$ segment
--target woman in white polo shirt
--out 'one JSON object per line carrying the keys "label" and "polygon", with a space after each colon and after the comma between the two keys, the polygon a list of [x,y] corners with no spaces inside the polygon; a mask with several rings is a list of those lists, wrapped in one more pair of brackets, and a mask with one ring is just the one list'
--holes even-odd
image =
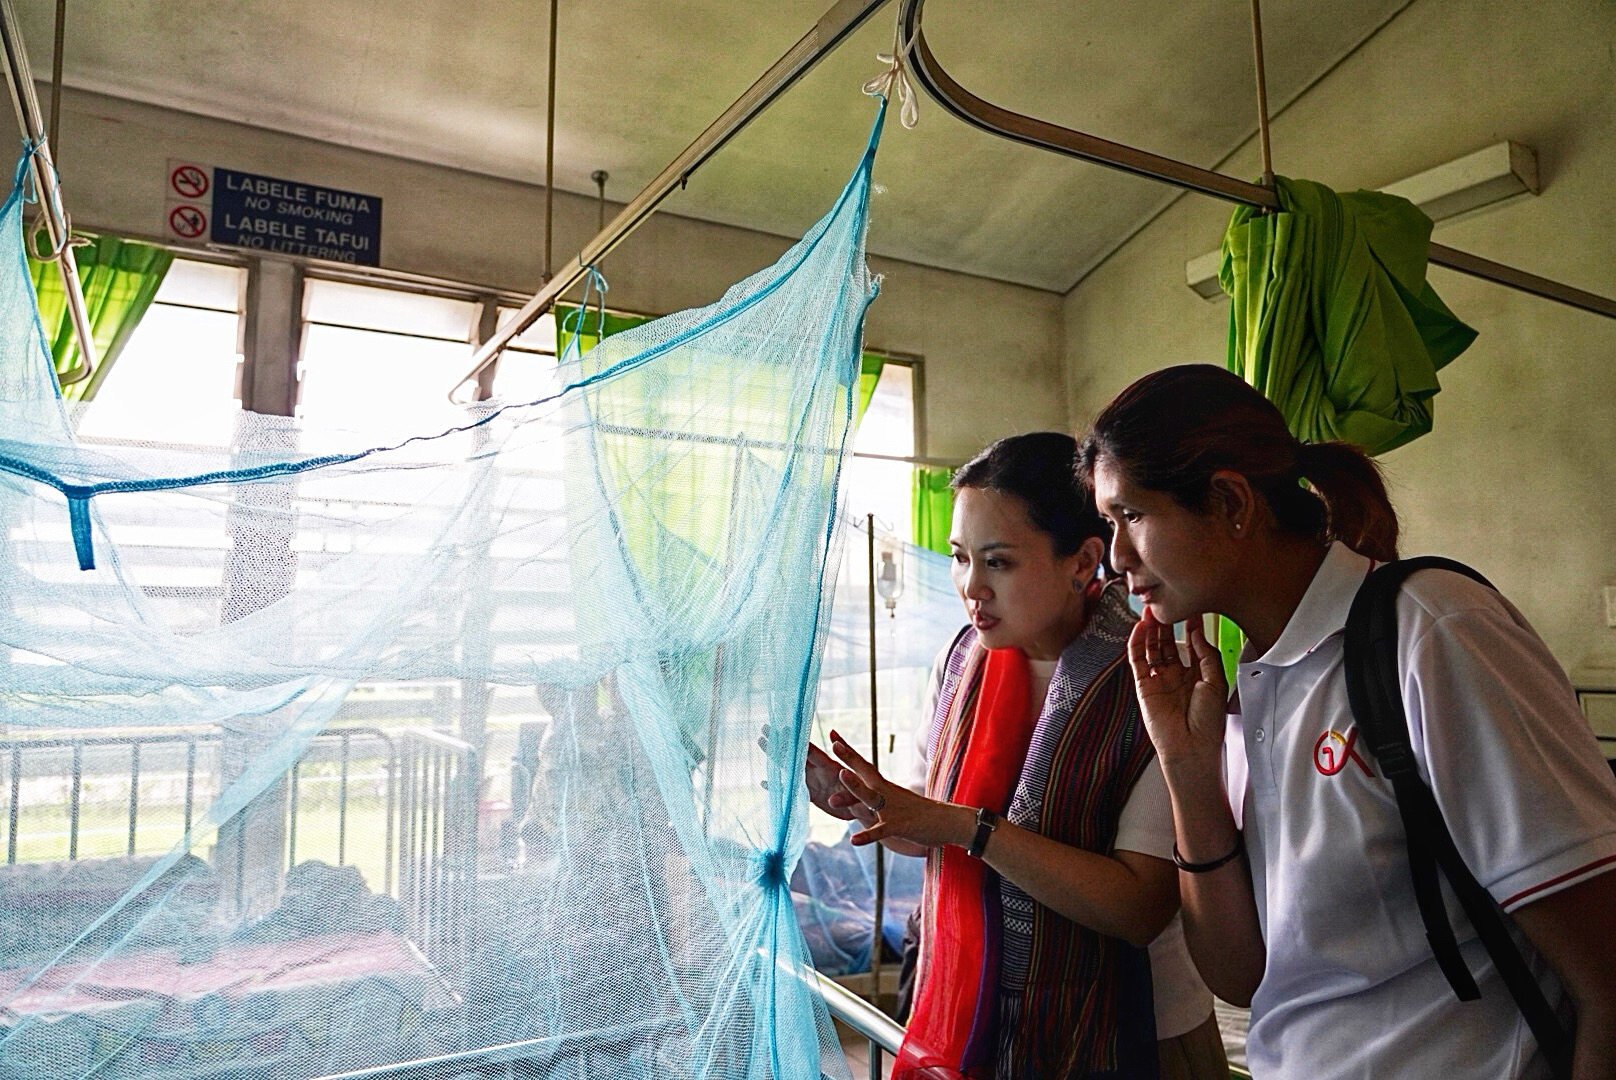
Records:
{"label": "woman in white polo shirt", "polygon": [[[1112,561],[1147,607],[1130,640],[1130,663],[1173,803],[1184,922],[1192,956],[1215,994],[1252,1008],[1248,1056],[1254,1075],[1329,1080],[1395,1077],[1515,1078],[1547,1075],[1548,1065],[1467,920],[1449,903],[1464,958],[1481,990],[1480,1000],[1460,1003],[1433,958],[1414,899],[1403,826],[1391,789],[1356,736],[1342,673],[1342,630],[1355,592],[1376,561],[1396,558],[1397,521],[1373,462],[1345,443],[1302,444],[1290,435],[1277,409],[1238,377],[1214,366],[1166,368],[1135,382],[1102,411],[1080,452],[1080,470],[1113,528]],[[1410,576],[1398,600],[1399,666],[1415,758],[1472,873],[1508,914],[1551,1003],[1575,1021],[1575,1077],[1616,1075],[1616,786],[1558,665],[1520,613],[1493,591],[1456,574],[1426,571]],[[1230,697],[1219,656],[1198,625],[1205,612],[1232,618],[1249,639]],[[1187,619],[1192,656],[1182,663],[1171,626]]]}

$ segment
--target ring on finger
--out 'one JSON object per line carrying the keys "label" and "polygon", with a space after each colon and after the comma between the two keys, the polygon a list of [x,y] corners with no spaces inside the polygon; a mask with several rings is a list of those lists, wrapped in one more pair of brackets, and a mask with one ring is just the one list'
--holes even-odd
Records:
{"label": "ring on finger", "polygon": [[886,796],[882,793],[877,793],[872,801],[865,803],[871,811],[879,814],[883,809],[886,803]]}

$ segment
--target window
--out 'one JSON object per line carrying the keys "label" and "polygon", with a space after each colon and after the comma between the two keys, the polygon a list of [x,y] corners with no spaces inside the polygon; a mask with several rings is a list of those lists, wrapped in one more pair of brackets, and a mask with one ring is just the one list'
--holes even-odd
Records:
{"label": "window", "polygon": [[[548,385],[540,373],[554,366],[557,344],[556,324],[553,314],[547,312],[507,345],[497,365],[492,388],[494,397],[506,402],[525,402],[534,400],[544,393],[543,387]],[[510,324],[518,314],[519,308],[500,306],[498,326],[502,328]]]}
{"label": "window", "polygon": [[226,446],[232,437],[240,407],[234,389],[238,362],[239,323],[246,271],[239,266],[175,258],[151,306],[126,343],[96,395],[80,417],[78,431],[83,438],[131,439]]}
{"label": "window", "polygon": [[844,465],[845,511],[850,518],[862,521],[867,513],[875,516],[878,529],[912,543],[912,488],[914,467],[907,461],[886,458],[913,458],[917,453],[914,392],[915,376],[912,362],[888,359],[883,362],[875,388],[851,444],[852,454]]}
{"label": "window", "polygon": [[448,387],[468,367],[469,345],[481,307],[476,301],[330,280],[308,279],[304,291],[304,331],[299,368],[298,416],[319,427],[359,430],[385,428],[388,432],[407,433],[441,430],[461,420],[460,410],[447,399]]}
{"label": "window", "polygon": [[[361,429],[384,423],[390,431],[437,431],[460,420],[459,407],[446,400],[449,386],[467,370],[485,301],[311,278],[305,282],[304,336],[301,351],[298,415],[323,426]],[[526,402],[541,396],[547,383],[543,374],[555,364],[556,332],[554,317],[547,313],[507,344],[494,373],[493,396],[507,402]],[[498,326],[505,327],[518,315],[519,307],[499,305]]]}

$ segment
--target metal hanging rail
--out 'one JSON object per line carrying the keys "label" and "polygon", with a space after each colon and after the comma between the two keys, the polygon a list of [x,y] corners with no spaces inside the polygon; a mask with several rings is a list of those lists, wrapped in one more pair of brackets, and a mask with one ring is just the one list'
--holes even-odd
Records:
{"label": "metal hanging rail", "polygon": [[67,385],[90,377],[97,366],[98,360],[77,267],[70,242],[70,226],[62,202],[60,189],[21,34],[11,0],[0,0],[0,31],[7,63],[7,75],[20,130],[33,148],[31,165],[39,201],[56,261],[62,277],[67,305],[78,342],[81,360],[71,371],[57,374],[59,385]]}
{"label": "metal hanging rail", "polygon": [[549,309],[554,302],[648,218],[663,199],[686,182],[699,167],[882,6],[888,0],[840,0],[822,15],[815,25],[638,194],[577,256],[567,263],[521,308],[517,315],[474,352],[472,366],[450,391],[450,399],[495,361],[504,347]]}
{"label": "metal hanging rail", "polygon": [[[931,51],[922,31],[921,16],[924,0],[902,0],[899,39],[907,43],[909,65],[921,87],[944,108],[967,123],[998,136],[1233,202],[1278,210],[1278,198],[1271,189],[1004,109],[970,93],[946,72]],[[1615,300],[1432,242],[1428,256],[1433,263],[1553,301],[1616,319]]]}

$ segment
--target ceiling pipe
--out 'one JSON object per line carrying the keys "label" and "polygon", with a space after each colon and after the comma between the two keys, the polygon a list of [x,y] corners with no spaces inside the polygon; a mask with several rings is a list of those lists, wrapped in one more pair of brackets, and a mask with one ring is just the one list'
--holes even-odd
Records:
{"label": "ceiling pipe", "polygon": [[605,227],[606,200],[605,193],[605,186],[609,178],[608,170],[598,169],[591,173],[590,179],[597,185],[597,209],[598,213],[597,226],[597,231],[603,231]]}
{"label": "ceiling pipe", "polygon": [[[949,76],[931,51],[922,31],[921,16],[924,0],[904,0],[900,13],[900,40],[909,42],[909,66],[919,84],[944,108],[970,125],[998,136],[1229,201],[1260,208],[1278,209],[1277,195],[1265,187],[1003,109],[972,94]],[[1432,242],[1427,253],[1430,262],[1527,293],[1607,317],[1616,318],[1616,300]]]}
{"label": "ceiling pipe", "polygon": [[587,275],[588,271],[648,219],[663,199],[682,185],[704,163],[889,0],[838,0],[794,46],[786,52],[656,177],[593,239],[575,257],[556,270],[548,282],[496,334],[474,351],[472,366],[448,392],[451,400],[486,367],[493,363],[505,346],[551,308],[556,299]]}

